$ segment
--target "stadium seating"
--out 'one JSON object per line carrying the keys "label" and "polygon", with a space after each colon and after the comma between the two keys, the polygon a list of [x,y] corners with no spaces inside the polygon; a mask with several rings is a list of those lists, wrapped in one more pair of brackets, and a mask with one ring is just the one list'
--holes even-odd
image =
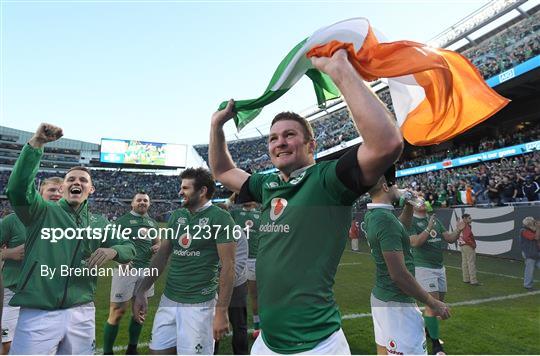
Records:
{"label": "stadium seating", "polygon": [[[505,201],[502,196],[502,177],[506,174],[519,191],[528,176],[540,184],[540,154],[536,152],[516,158],[502,160],[475,166],[468,166],[405,177],[401,181],[401,185],[422,190],[435,206],[458,204],[457,192],[469,185],[476,191],[480,191],[475,202],[499,204]],[[92,174],[96,190],[92,198],[93,208],[113,220],[129,209],[129,200],[139,190],[145,190],[155,202],[151,212],[162,221],[179,201],[179,181],[177,176],[171,176],[120,171],[94,170]],[[540,27],[540,10],[508,27],[502,28],[478,40],[470,48],[466,48],[461,52],[476,65],[485,78],[498,74],[540,53],[540,38],[538,34]],[[432,147],[407,147],[396,168],[404,169],[535,140],[540,137],[540,124],[536,123],[525,130],[500,130],[507,135],[490,136],[486,134],[481,140],[461,144],[454,142],[443,150]],[[359,137],[346,108],[342,108],[311,121],[317,143],[318,153]],[[229,149],[234,160],[239,167],[256,173],[273,168],[267,152],[267,135],[254,138],[239,140],[229,142]],[[41,168],[65,169],[78,164],[80,155],[78,150],[46,148]],[[2,151],[0,165],[12,166],[23,146],[5,136],[0,138]],[[5,198],[5,189],[10,171],[0,171],[0,218],[11,211]],[[393,107],[388,89],[382,89],[376,93],[392,113]],[[194,148],[208,162],[208,145],[198,145]],[[232,193],[220,186],[214,197],[225,198]],[[499,185],[499,193],[486,193],[491,179],[494,186]],[[39,172],[38,180],[63,173]],[[526,200],[522,193],[518,193],[517,200]]]}
{"label": "stadium seating", "polygon": [[477,45],[462,52],[480,71],[485,78],[489,78],[507,70],[539,54],[540,54],[540,39],[539,35],[540,25],[540,12],[536,12],[529,17],[500,32],[495,36],[491,36]]}

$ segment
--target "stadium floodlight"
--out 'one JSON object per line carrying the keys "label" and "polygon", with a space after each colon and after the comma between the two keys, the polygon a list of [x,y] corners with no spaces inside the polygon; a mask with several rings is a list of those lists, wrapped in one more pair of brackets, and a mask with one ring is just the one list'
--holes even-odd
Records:
{"label": "stadium floodlight", "polygon": [[525,3],[528,0],[494,0],[484,6],[433,38],[426,43],[431,47],[444,48],[461,39],[490,22]]}

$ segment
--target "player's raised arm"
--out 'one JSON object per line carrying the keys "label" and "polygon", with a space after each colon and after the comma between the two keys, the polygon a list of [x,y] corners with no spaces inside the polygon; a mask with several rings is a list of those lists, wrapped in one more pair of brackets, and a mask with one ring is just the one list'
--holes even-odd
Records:
{"label": "player's raised arm", "polygon": [[42,123],[39,127],[34,135],[23,148],[19,157],[13,169],[8,182],[6,193],[13,209],[19,218],[25,225],[29,225],[37,216],[43,208],[43,200],[35,186],[34,180],[38,171],[41,157],[43,154],[43,148],[46,143],[55,141],[63,136],[62,129],[50,124]]}
{"label": "player's raised arm", "polygon": [[402,136],[390,114],[384,105],[368,87],[349,61],[345,50],[339,50],[331,58],[323,57],[315,57],[311,59],[314,67],[329,75],[341,92],[352,114],[353,120],[363,140],[363,144],[358,148],[357,157],[361,172],[360,181],[365,187],[375,184],[388,167],[398,159],[403,149],[404,144]]}
{"label": "player's raised arm", "polygon": [[[456,241],[459,237],[465,227],[465,223],[461,218],[461,221],[458,217],[457,222],[456,228],[457,229],[452,232],[445,231],[442,233],[444,240],[448,243],[452,243]],[[439,220],[437,222],[440,224]]]}
{"label": "player's raised arm", "polygon": [[212,117],[211,122],[211,128],[209,144],[209,162],[210,168],[214,177],[229,189],[234,192],[239,193],[242,186],[249,176],[249,174],[241,169],[237,168],[233,161],[227,146],[223,129],[224,124],[234,116],[234,101],[231,99],[225,109],[215,112]]}
{"label": "player's raised arm", "polygon": [[[429,239],[431,231],[433,228],[435,221],[435,215],[434,213],[431,217],[425,230],[424,230],[419,233],[410,235],[410,243],[411,247],[417,247],[421,246]],[[409,231],[412,232],[412,230]]]}

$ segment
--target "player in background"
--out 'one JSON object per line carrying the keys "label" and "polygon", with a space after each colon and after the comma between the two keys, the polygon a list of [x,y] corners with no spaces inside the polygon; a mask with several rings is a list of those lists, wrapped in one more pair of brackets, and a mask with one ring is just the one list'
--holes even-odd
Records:
{"label": "player in background", "polygon": [[[447,291],[447,286],[445,269],[443,263],[443,250],[446,249],[446,243],[452,243],[456,241],[465,227],[465,223],[458,219],[456,230],[450,233],[434,215],[428,216],[425,204],[414,208],[413,215],[409,230],[410,241],[415,268],[415,277],[419,284],[432,296],[440,301],[444,301],[445,294]],[[433,348],[432,350],[434,354],[445,354],[439,339],[439,322],[433,309],[426,305],[424,313],[424,319],[427,332],[427,336],[431,339]]]}
{"label": "player in background", "polygon": [[[110,305],[109,316],[104,327],[104,354],[113,354],[114,343],[118,333],[120,320],[127,311],[129,301],[133,299],[135,289],[143,280],[145,271],[149,267],[151,258],[159,249],[160,245],[158,225],[156,221],[147,214],[151,204],[149,194],[139,190],[134,196],[131,203],[131,211],[119,218],[116,222],[117,227],[122,231],[129,229],[131,240],[135,246],[136,256],[129,264],[120,267],[132,269],[129,275],[120,275],[120,269],[116,269],[111,282]],[[126,354],[130,355],[137,354],[137,345],[143,325],[131,317],[128,329],[129,336]],[[154,286],[152,285],[145,296],[150,297],[154,296]],[[138,272],[133,274],[133,268]]]}
{"label": "player in background", "polygon": [[[2,270],[2,275],[4,282],[4,305],[6,306],[3,311],[2,319],[4,323],[2,327],[2,354],[7,355],[9,351],[19,316],[19,307],[8,306],[9,302],[14,294],[16,285],[21,273],[22,261],[24,257],[24,245],[26,238],[26,229],[24,225],[18,218],[16,214],[13,213],[6,216],[0,224],[0,245],[7,247],[1,250],[2,259],[4,263]],[[53,177],[42,180],[39,191],[45,201],[51,201],[56,202],[62,197],[61,190],[63,179],[59,177]]]}
{"label": "player in background", "polygon": [[316,144],[310,124],[301,116],[289,112],[278,114],[272,122],[268,139],[269,156],[279,173],[251,175],[236,167],[227,148],[223,128],[224,124],[234,116],[234,101],[230,101],[225,109],[215,113],[212,118],[209,148],[209,162],[214,176],[229,189],[240,194],[240,201],[255,201],[262,204],[260,234],[257,258],[257,284],[261,333],[250,350],[252,354],[290,353],[349,354],[350,350],[341,326],[341,319],[333,293],[333,286],[338,264],[345,247],[353,202],[369,188],[400,155],[403,148],[403,138],[384,105],[365,84],[348,60],[346,51],[340,49],[330,58],[313,58],[312,62],[315,68],[329,75],[340,90],[351,111],[354,122],[363,138],[363,144],[357,149],[350,150],[338,160],[315,163],[314,157]]}
{"label": "player in background", "polygon": [[[227,312],[233,288],[235,252],[235,235],[238,231],[229,213],[213,205],[211,199],[215,190],[215,183],[210,172],[202,168],[189,168],[181,173],[181,187],[180,194],[183,199],[183,208],[174,211],[168,223],[167,236],[162,236],[161,247],[152,260],[150,267],[158,269],[162,273],[170,257],[170,264],[164,292],[154,319],[150,349],[152,354],[213,354],[214,340],[220,340],[229,329],[229,323]],[[141,323],[145,320],[148,305],[145,293],[159,277],[155,275],[145,277],[135,292],[135,300],[133,304],[133,316]],[[215,297],[218,286],[218,264],[222,264],[219,276],[219,295],[216,303]]]}
{"label": "player in background", "polygon": [[[232,209],[230,212],[237,225],[249,230],[248,246],[249,245],[247,265],[248,292],[250,299],[252,310],[253,328],[254,330],[252,335],[253,339],[256,339],[260,332],[260,321],[258,313],[257,292],[256,272],[255,270],[259,238],[259,230],[261,214],[258,203],[252,201],[243,203],[240,208]],[[237,194],[233,194],[232,200],[233,204],[237,198]]]}
{"label": "player in background", "polygon": [[447,306],[427,293],[414,278],[414,264],[410,248],[409,235],[402,222],[409,223],[412,217],[413,209],[410,204],[406,204],[399,220],[394,214],[394,208],[392,204],[400,200],[400,194],[395,183],[395,174],[393,168],[390,173],[380,178],[378,183],[368,191],[373,202],[367,205],[368,210],[364,217],[364,224],[371,254],[376,266],[376,281],[371,296],[371,306],[375,337],[377,348],[377,354],[426,354],[426,342],[422,314],[417,305],[415,299],[430,307],[434,314],[446,319],[450,315]]}
{"label": "player in background", "polygon": [[359,243],[360,231],[359,224],[356,220],[356,217],[352,217],[351,225],[349,229],[349,237],[351,245],[351,249],[354,253],[359,251]]}
{"label": "player in background", "polygon": [[[15,294],[9,304],[21,307],[10,353],[17,354],[92,354],[95,350],[95,308],[93,303],[97,277],[79,276],[72,273],[61,275],[60,271],[64,268],[71,272],[70,268],[97,268],[106,262],[113,259],[121,263],[129,262],[135,256],[135,249],[130,241],[116,238],[99,239],[104,236],[109,236],[107,219],[89,212],[88,197],[95,191],[89,171],[83,167],[73,167],[67,172],[62,185],[62,198],[57,202],[48,202],[41,197],[35,187],[34,180],[39,167],[44,145],[57,140],[62,136],[62,129],[49,124],[41,124],[35,134],[23,148],[10,176],[7,187],[7,196],[14,211],[26,227],[25,255]],[[64,237],[52,242],[52,231],[60,232],[59,237]],[[82,234],[82,239],[67,239],[71,236]],[[86,232],[88,227],[93,230],[90,234]]]}
{"label": "player in background", "polygon": [[[228,315],[230,323],[232,327],[232,338],[231,342],[233,354],[238,355],[244,355],[249,354],[247,327],[247,301],[248,291],[247,270],[248,248],[248,239],[249,229],[240,224],[236,223],[239,227],[243,229],[241,236],[236,241],[234,286],[233,291],[228,309]],[[217,203],[216,205],[232,214],[230,209],[234,206],[230,204],[231,198],[234,198],[234,193],[227,203]],[[219,354],[219,348],[220,342],[216,340],[215,344],[214,355]]]}

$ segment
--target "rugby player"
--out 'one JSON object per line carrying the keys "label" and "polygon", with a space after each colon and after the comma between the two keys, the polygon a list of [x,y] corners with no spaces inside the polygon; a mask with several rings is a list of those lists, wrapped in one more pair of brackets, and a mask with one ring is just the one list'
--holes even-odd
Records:
{"label": "rugby player", "polygon": [[[8,247],[1,250],[2,259],[4,263],[2,271],[2,275],[4,282],[4,305],[6,305],[3,311],[2,319],[4,323],[2,326],[2,354],[7,355],[9,351],[19,316],[19,307],[13,307],[8,305],[14,293],[17,282],[21,272],[22,261],[24,257],[24,244],[26,237],[26,229],[22,222],[18,219],[16,214],[13,213],[6,216],[0,224],[0,245]],[[40,186],[40,193],[45,201],[58,201],[62,196],[60,191],[63,179],[59,177],[52,177],[43,180]]]}
{"label": "rugby player", "polygon": [[[440,301],[444,301],[445,294],[447,290],[447,286],[445,270],[443,263],[443,251],[446,247],[446,243],[452,243],[456,241],[465,227],[464,221],[458,219],[456,230],[450,233],[446,229],[433,213],[430,218],[427,213],[427,208],[425,204],[419,206],[415,206],[411,224],[409,228],[410,241],[415,268],[415,277],[419,284],[432,296]],[[428,338],[432,341],[432,350],[434,354],[445,354],[439,338],[439,322],[433,309],[428,305],[425,306],[424,319]]]}
{"label": "rugby player", "polygon": [[[190,168],[182,172],[180,194],[183,199],[183,208],[173,212],[168,224],[167,236],[162,237],[161,247],[151,262],[151,268],[157,268],[161,275],[171,255],[171,261],[164,292],[154,319],[150,349],[152,354],[214,354],[214,340],[220,340],[229,329],[229,322],[227,312],[233,290],[235,255],[235,225],[229,213],[213,205],[211,199],[215,190],[215,183],[209,171],[202,168]],[[145,320],[147,308],[146,292],[157,279],[157,275],[145,276],[135,293],[135,300],[133,304],[133,316],[141,323]],[[222,264],[219,276],[219,295],[216,303],[215,297],[218,286],[218,264]]]}
{"label": "rugby player", "polygon": [[[113,354],[114,343],[119,329],[119,324],[128,307],[128,303],[132,298],[137,285],[141,283],[145,272],[149,266],[152,255],[158,251],[160,244],[157,222],[147,214],[151,204],[149,194],[139,190],[134,196],[131,203],[131,211],[119,218],[116,222],[117,227],[122,231],[127,230],[136,250],[136,255],[132,262],[115,269],[111,285],[109,316],[104,327],[104,354]],[[140,334],[143,326],[132,317],[128,327],[129,336],[126,354],[132,355],[137,354],[137,346]],[[151,297],[155,294],[153,284],[146,293],[147,297]],[[126,268],[131,270],[128,276],[121,272]],[[147,234],[153,230],[156,234]]]}
{"label": "rugby player", "polygon": [[248,229],[249,234],[248,245],[247,274],[248,292],[250,298],[252,311],[253,325],[254,330],[252,336],[255,340],[259,334],[260,330],[257,299],[257,287],[255,269],[257,253],[258,249],[259,229],[261,213],[256,202],[245,202],[240,209],[231,210],[231,214],[236,224],[245,229]]}
{"label": "rugby player", "polygon": [[[240,238],[236,240],[235,265],[235,269],[234,286],[228,311],[228,315],[232,330],[232,338],[231,343],[233,354],[238,355],[245,355],[249,353],[247,326],[247,301],[248,291],[247,272],[248,248],[248,240],[249,228],[234,222],[243,230]],[[215,204],[219,207],[230,212],[233,217],[230,201],[234,201],[234,192],[227,204],[221,203]],[[220,341],[215,341],[214,354],[218,356]]]}
{"label": "rugby player", "polygon": [[252,347],[251,354],[294,353],[305,352],[321,354],[349,354],[350,350],[341,326],[341,319],[332,289],[338,264],[346,244],[352,203],[370,188],[399,156],[403,148],[403,139],[390,114],[383,104],[362,80],[349,61],[345,50],[339,50],[330,58],[312,58],[314,67],[330,76],[341,92],[350,109],[355,124],[363,138],[363,143],[358,149],[350,150],[338,160],[315,163],[314,157],[316,144],[310,124],[303,117],[291,112],[279,113],[272,122],[268,141],[269,157],[279,173],[251,175],[236,167],[227,148],[223,128],[224,124],[234,116],[234,100],[230,101],[225,109],[215,113],[212,118],[209,151],[209,162],[214,176],[229,189],[240,194],[240,201],[255,201],[262,204],[261,220],[256,272],[261,332]]}
{"label": "rugby player", "polygon": [[[95,191],[89,171],[83,167],[73,167],[67,173],[62,184],[62,198],[57,202],[46,202],[38,193],[34,185],[34,180],[39,167],[44,145],[57,140],[62,136],[62,129],[49,124],[41,124],[35,134],[23,148],[10,176],[7,187],[7,195],[11,205],[17,216],[26,227],[25,255],[15,293],[9,305],[21,307],[10,353],[18,354],[93,354],[95,349],[95,308],[93,303],[97,277],[89,276],[91,269],[113,259],[121,263],[129,262],[135,255],[135,249],[129,240],[118,238],[100,238],[104,235],[109,236],[106,219],[89,211],[87,198]],[[54,242],[50,239],[52,231],[65,232]],[[86,275],[78,273],[87,270]]]}
{"label": "rugby player", "polygon": [[414,278],[414,264],[411,252],[408,232],[401,221],[410,220],[413,210],[411,205],[407,203],[399,219],[395,217],[392,203],[400,200],[400,194],[395,183],[395,178],[394,170],[390,170],[392,174],[388,179],[384,176],[380,178],[378,183],[368,191],[373,202],[367,205],[368,210],[364,217],[364,223],[367,239],[376,267],[376,281],[371,296],[371,307],[375,338],[377,346],[377,354],[426,354],[426,342],[424,330],[424,323],[421,312],[416,304],[415,299],[430,307],[432,311],[443,319],[449,318],[449,311],[447,306],[427,293]]}

